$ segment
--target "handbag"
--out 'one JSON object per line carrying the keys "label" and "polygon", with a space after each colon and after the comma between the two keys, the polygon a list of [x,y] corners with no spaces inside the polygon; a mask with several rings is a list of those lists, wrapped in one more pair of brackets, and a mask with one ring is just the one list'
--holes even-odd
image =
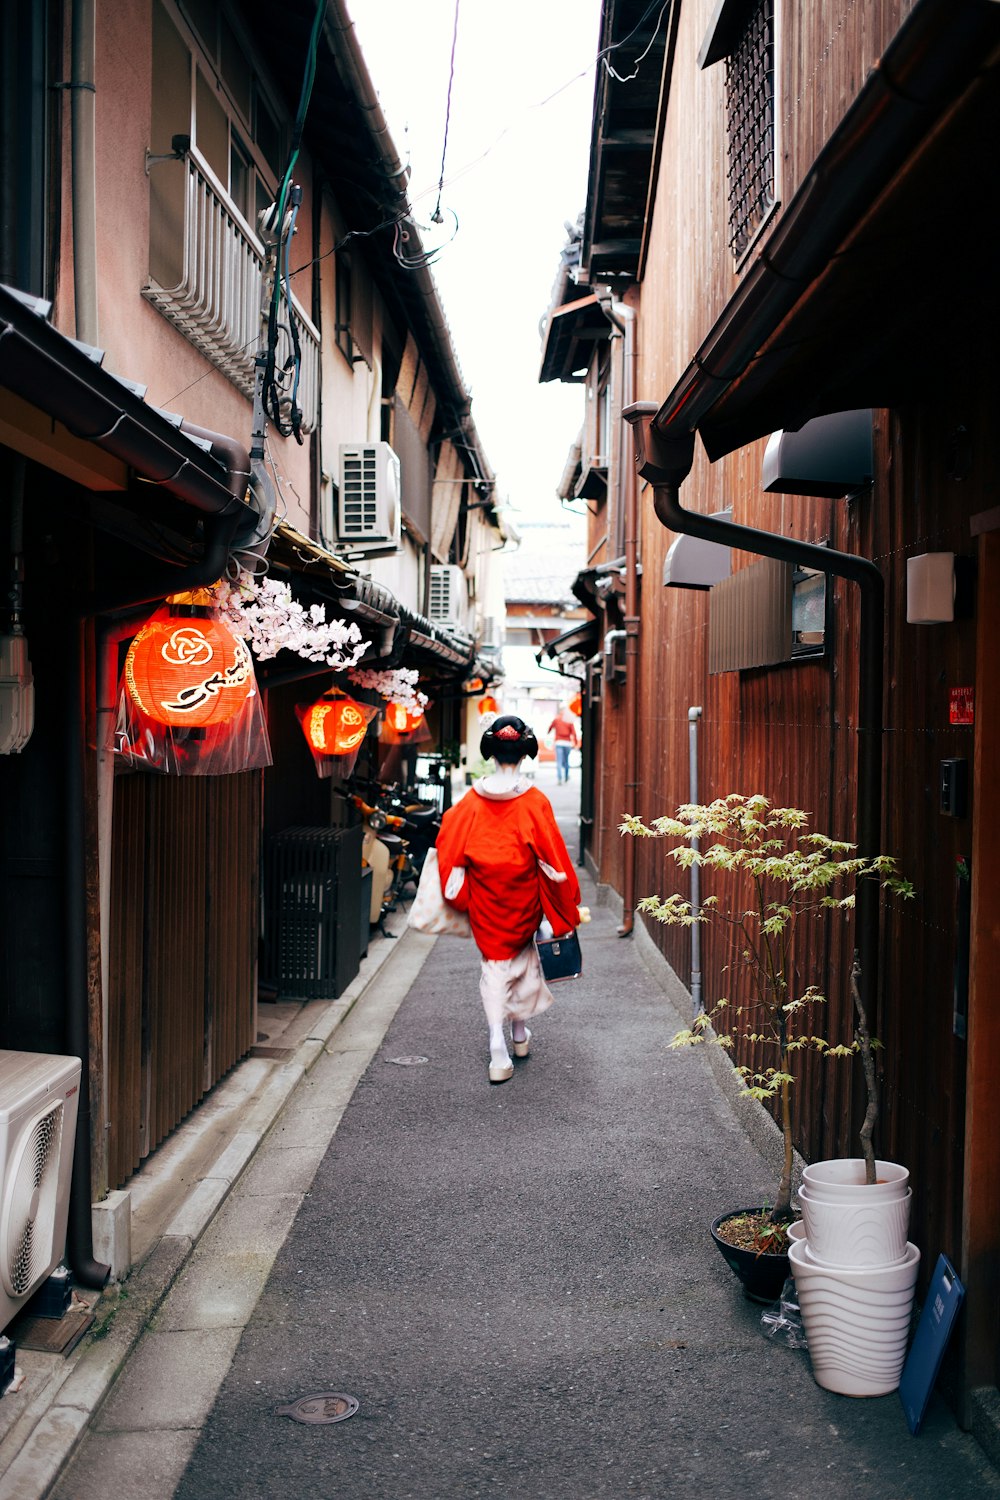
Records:
{"label": "handbag", "polygon": [[559,937],[543,938],[536,935],[535,941],[544,979],[548,983],[577,978],[582,975],[582,950],[576,930]]}
{"label": "handbag", "polygon": [[436,849],[432,846],[427,850],[416,893],[408,913],[407,926],[430,935],[447,935],[467,938],[471,937],[471,928],[467,912],[458,910],[445,901],[442,890]]}

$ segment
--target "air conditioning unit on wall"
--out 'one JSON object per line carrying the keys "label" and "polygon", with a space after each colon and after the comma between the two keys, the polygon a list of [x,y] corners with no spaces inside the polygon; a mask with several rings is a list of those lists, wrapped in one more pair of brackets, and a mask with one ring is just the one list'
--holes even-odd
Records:
{"label": "air conditioning unit on wall", "polygon": [[462,628],[468,597],[463,568],[453,564],[432,564],[430,570],[428,616],[431,622],[457,628]]}
{"label": "air conditioning unit on wall", "polygon": [[400,465],[397,455],[387,442],[364,444],[341,444],[339,452],[339,484],[337,529],[339,542],[359,547],[398,548],[401,542]]}
{"label": "air conditioning unit on wall", "polygon": [[0,1051],[0,1329],[4,1328],[61,1261],[65,1245],[81,1073],[81,1060],[72,1057]]}

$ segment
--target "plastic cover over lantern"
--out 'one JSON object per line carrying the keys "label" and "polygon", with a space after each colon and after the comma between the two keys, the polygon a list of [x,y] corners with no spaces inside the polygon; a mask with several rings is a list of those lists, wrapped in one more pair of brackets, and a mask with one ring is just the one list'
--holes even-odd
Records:
{"label": "plastic cover over lantern", "polygon": [[178,596],[153,614],[130,644],[120,682],[114,749],[121,762],[131,768],[190,775],[226,774],[271,765],[270,745],[249,648],[211,606],[190,602],[190,596]]}
{"label": "plastic cover over lantern", "polygon": [[314,762],[318,777],[348,777],[354,768],[369,725],[377,712],[376,707],[357,702],[335,688],[331,688],[313,703],[296,705],[295,711]]}

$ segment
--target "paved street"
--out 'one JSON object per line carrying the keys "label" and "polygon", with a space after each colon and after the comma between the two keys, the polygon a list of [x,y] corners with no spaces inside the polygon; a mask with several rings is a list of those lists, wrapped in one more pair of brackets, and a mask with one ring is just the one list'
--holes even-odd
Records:
{"label": "paved street", "polygon": [[[665,1050],[679,1017],[635,941],[619,939],[611,911],[597,907],[584,934],[586,977],[558,988],[556,1006],[536,1024],[532,1054],[502,1087],[487,1084],[486,1032],[477,993],[477,956],[471,944],[408,936],[405,983],[385,966],[387,995],[363,999],[317,1063],[208,1232],[54,1492],[62,1500],[139,1496],[185,1500],[458,1500],[479,1495],[515,1500],[717,1497],[764,1491],[817,1500],[873,1496],[891,1500],[1000,1495],[1000,1478],[938,1397],[920,1438],[909,1436],[897,1397],[855,1402],[818,1389],[804,1354],[765,1341],[758,1307],[745,1300],[707,1235],[717,1212],[766,1199],[773,1179],[701,1057]],[[306,1426],[279,1414],[278,1408],[317,1392],[349,1393],[361,1404],[356,1415],[335,1425]],[[545,767],[538,780],[554,797],[574,854],[576,779],[557,792]]]}

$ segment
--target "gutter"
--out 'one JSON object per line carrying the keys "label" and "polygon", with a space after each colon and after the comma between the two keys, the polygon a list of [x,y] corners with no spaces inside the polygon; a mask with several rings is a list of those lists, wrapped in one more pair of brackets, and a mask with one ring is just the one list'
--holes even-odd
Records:
{"label": "gutter", "polygon": [[[732,548],[793,563],[804,561],[822,572],[854,582],[860,589],[857,834],[858,853],[868,860],[879,854],[882,817],[882,732],[884,625],[884,579],[874,563],[865,558],[686,510],[680,504],[679,489],[693,462],[694,434],[664,442],[656,426],[657,404],[640,401],[623,411],[623,419],[633,427],[636,472],[652,485],[655,515],[665,528]],[[870,1016],[877,1012],[879,888],[876,882],[863,880],[857,893],[857,945],[861,974],[861,992]]]}
{"label": "gutter", "polygon": [[[965,0],[959,7],[942,0],[922,0],[907,17],[819,155],[725,309],[652,421],[658,435],[669,440],[695,431],[717,401],[742,374],[785,317],[831,261],[847,237],[977,74],[1000,42],[1000,9],[994,0]],[[704,446],[713,460],[730,450],[721,442],[713,444],[710,432]]]}
{"label": "gutter", "polygon": [[178,421],[144,402],[142,388],[132,386],[100,368],[101,353],[68,338],[48,322],[50,304],[0,285],[0,383],[61,423],[75,436],[95,444],[193,508],[211,515],[228,508],[256,525],[260,519],[259,504],[248,504],[236,493],[235,472],[237,465],[250,475],[249,455],[231,439],[210,433],[211,455],[204,443],[193,440],[202,429]]}

